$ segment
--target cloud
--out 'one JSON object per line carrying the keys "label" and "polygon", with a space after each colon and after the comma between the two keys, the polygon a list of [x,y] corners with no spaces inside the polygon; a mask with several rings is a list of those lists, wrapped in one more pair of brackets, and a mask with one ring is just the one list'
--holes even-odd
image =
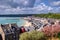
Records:
{"label": "cloud", "polygon": [[4,12],[8,12],[6,14],[8,14],[9,11],[10,14],[16,13],[14,14],[30,14],[41,13],[51,11],[53,8],[44,4],[45,3],[39,3],[41,4],[32,8],[21,8],[19,7],[15,8],[7,7],[4,11]]}
{"label": "cloud", "polygon": [[52,8],[54,9],[50,12],[56,13],[60,13],[60,7],[56,7],[58,8]]}
{"label": "cloud", "polygon": [[45,10],[49,11],[53,9],[52,7],[48,6],[43,3],[42,3],[36,7],[34,7],[37,11],[41,11]]}
{"label": "cloud", "polygon": [[50,4],[53,6],[60,6],[60,1],[54,1]]}
{"label": "cloud", "polygon": [[22,8],[25,7],[33,7],[35,2],[35,0],[0,0],[0,5],[8,5],[14,8],[17,8],[18,6]]}
{"label": "cloud", "polygon": [[[58,6],[57,4],[59,4],[60,6],[59,1],[52,1],[52,0],[50,0],[52,4],[53,3],[52,5],[54,5],[54,7],[50,5],[47,5],[46,1],[42,2],[42,0],[0,0],[0,14],[35,14],[36,13],[38,14],[38,13],[47,13],[47,12],[60,12],[59,10],[60,10],[60,7],[55,7],[55,6]],[[54,5],[54,2],[57,2],[56,5]],[[50,2],[48,3],[49,4]]]}
{"label": "cloud", "polygon": [[34,6],[36,6],[40,4],[41,2],[41,0],[36,0]]}

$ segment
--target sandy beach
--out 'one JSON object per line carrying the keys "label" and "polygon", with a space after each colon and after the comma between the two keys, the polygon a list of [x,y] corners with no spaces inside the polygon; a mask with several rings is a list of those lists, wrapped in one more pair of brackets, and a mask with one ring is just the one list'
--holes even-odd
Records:
{"label": "sandy beach", "polygon": [[27,27],[32,25],[30,21],[29,23],[26,19],[24,26]]}

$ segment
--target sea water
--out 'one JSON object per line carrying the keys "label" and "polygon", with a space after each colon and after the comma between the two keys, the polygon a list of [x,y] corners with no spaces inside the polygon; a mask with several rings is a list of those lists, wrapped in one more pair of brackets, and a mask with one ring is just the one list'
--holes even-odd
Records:
{"label": "sea water", "polygon": [[0,17],[0,24],[7,24],[16,23],[19,27],[23,25],[24,25],[25,21],[23,18],[19,17]]}

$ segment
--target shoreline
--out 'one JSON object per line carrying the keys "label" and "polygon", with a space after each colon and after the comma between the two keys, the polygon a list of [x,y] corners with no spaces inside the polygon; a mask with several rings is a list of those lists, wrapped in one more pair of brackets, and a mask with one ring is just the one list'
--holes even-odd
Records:
{"label": "shoreline", "polygon": [[29,23],[29,21],[24,19],[25,20],[25,24],[24,22],[23,26],[27,27],[32,25],[30,21]]}

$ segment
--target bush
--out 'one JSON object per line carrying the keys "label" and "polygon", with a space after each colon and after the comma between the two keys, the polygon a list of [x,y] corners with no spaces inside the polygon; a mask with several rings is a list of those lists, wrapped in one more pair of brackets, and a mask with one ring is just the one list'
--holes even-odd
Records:
{"label": "bush", "polygon": [[33,32],[26,32],[20,35],[20,40],[46,40],[44,33],[36,31],[31,31]]}
{"label": "bush", "polygon": [[60,31],[57,36],[59,39],[60,37]]}
{"label": "bush", "polygon": [[47,14],[36,14],[33,16],[38,17],[45,18],[49,18],[60,19],[60,14],[58,13],[49,13]]}
{"label": "bush", "polygon": [[46,36],[51,37],[57,37],[57,36],[60,31],[60,24],[59,24],[52,26],[53,25],[47,26],[45,26],[42,30],[42,32],[44,32]]}

